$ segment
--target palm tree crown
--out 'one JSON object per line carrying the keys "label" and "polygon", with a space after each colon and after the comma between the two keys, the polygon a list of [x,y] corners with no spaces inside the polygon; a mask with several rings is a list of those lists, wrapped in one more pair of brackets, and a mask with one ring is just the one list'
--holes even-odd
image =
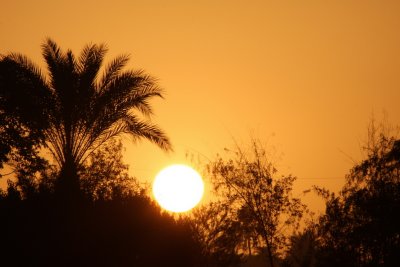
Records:
{"label": "palm tree crown", "polygon": [[[9,54],[1,58],[2,64],[7,64],[8,68],[7,74],[2,73],[6,86],[1,90],[14,97],[14,101],[20,105],[17,109],[20,114],[30,115],[29,121],[33,125],[40,125],[46,146],[50,151],[60,168],[61,174],[66,171],[65,175],[77,176],[77,171],[85,160],[93,151],[111,138],[127,133],[135,139],[146,138],[166,151],[171,150],[171,143],[163,131],[149,121],[152,109],[148,101],[154,97],[162,97],[161,90],[156,84],[155,79],[147,75],[142,71],[123,71],[129,59],[128,55],[122,55],[115,58],[107,66],[101,67],[107,50],[106,46],[93,44],[85,46],[80,55],[76,57],[70,50],[63,52],[53,40],[47,39],[42,46],[42,53],[47,65],[48,75],[43,75],[39,68],[26,57],[19,54]],[[35,116],[31,114],[30,110],[38,111]],[[22,100],[16,100],[15,95]],[[24,96],[29,97],[23,101]]]}

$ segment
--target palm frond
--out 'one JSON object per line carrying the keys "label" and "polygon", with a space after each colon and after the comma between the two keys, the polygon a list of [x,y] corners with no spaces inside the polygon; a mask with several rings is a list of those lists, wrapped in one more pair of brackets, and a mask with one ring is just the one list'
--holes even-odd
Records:
{"label": "palm frond", "polygon": [[113,80],[105,90],[101,93],[96,101],[97,102],[94,106],[94,110],[98,113],[108,113],[111,111],[128,112],[132,109],[138,109],[143,115],[148,116],[152,114],[152,110],[148,102],[149,99],[153,97],[162,97],[161,90],[155,83],[155,79],[153,79],[149,76],[142,75],[142,71],[129,71],[121,74]]}
{"label": "palm frond", "polygon": [[36,81],[39,81],[43,86],[46,85],[46,79],[44,75],[42,73],[39,67],[35,64],[28,58],[24,55],[16,53],[12,53],[8,55],[1,58],[2,61],[12,61],[16,63],[20,68],[25,70],[26,73],[30,73],[32,77],[34,77]]}
{"label": "palm frond", "polygon": [[42,53],[48,66],[51,86],[54,92],[57,96],[57,105],[62,108],[61,113],[71,112],[71,108],[74,102],[74,88],[76,84],[75,65],[75,60],[71,51],[67,51],[67,53],[62,52],[62,51],[55,42],[48,38],[42,46]]}
{"label": "palm frond", "polygon": [[125,66],[129,60],[129,55],[121,55],[117,57],[105,68],[105,69],[104,73],[100,80],[98,85],[99,91],[100,91],[107,87],[110,83],[112,81],[117,77],[118,77],[121,71]]}
{"label": "palm frond", "polygon": [[105,143],[118,136],[124,131],[125,127],[125,126],[122,122],[118,122],[113,125],[113,127],[109,127],[108,129],[103,131],[96,136],[91,136],[91,138],[86,140],[86,142],[81,143],[81,148],[76,155],[79,162],[79,163],[83,162],[95,151]]}
{"label": "palm frond", "polygon": [[52,80],[55,80],[55,77],[53,77],[54,73],[57,73],[58,67],[58,63],[62,61],[62,52],[61,50],[55,42],[49,38],[42,44],[42,54],[47,64],[49,72],[49,74]]}
{"label": "palm frond", "polygon": [[129,110],[136,109],[140,111],[143,115],[148,116],[152,115],[153,111],[151,106],[148,101],[151,97],[158,97],[163,98],[162,89],[156,85],[156,80],[149,76],[144,76],[143,83],[139,84],[135,89],[134,87],[132,91],[125,101],[126,106]]}
{"label": "palm frond", "polygon": [[2,57],[1,62],[1,71],[3,84],[1,89],[6,93],[8,100],[7,100],[9,111],[15,114],[15,112],[19,112],[19,116],[26,119],[25,123],[33,124],[37,126],[45,127],[49,113],[49,108],[48,103],[52,102],[53,98],[45,78],[39,68],[25,56],[17,53],[13,53]]}
{"label": "palm frond", "polygon": [[168,138],[162,130],[155,125],[148,122],[142,121],[133,116],[128,115],[123,119],[126,124],[126,128],[125,129],[126,133],[130,134],[134,139],[144,138],[152,142],[157,145],[161,148],[166,151],[173,151],[172,146]]}
{"label": "palm frond", "polygon": [[145,75],[140,71],[138,72],[132,72],[129,74],[138,76],[142,78],[139,81],[139,82],[132,92],[134,96],[142,95],[157,96],[163,98],[162,93],[162,89],[158,86],[157,85],[157,79],[149,75]]}
{"label": "palm frond", "polygon": [[[104,59],[107,49],[105,45],[86,45],[84,48],[75,65],[76,71],[76,83],[74,88],[75,92],[74,101],[75,104],[74,109],[75,111],[72,120],[74,122],[73,127],[74,127],[73,132],[80,132],[83,125],[82,123],[78,123],[79,120],[88,121],[90,117],[89,114],[93,104],[93,101],[96,97],[97,92],[96,87],[96,79]],[[85,113],[79,113],[84,109]]]}
{"label": "palm frond", "polygon": [[[145,120],[140,120],[135,117],[137,111],[141,116],[150,117],[153,112],[149,101],[154,97],[162,97],[162,91],[157,85],[157,80],[140,70],[134,71],[122,71],[129,59],[129,55],[120,55],[110,62],[104,69],[103,73],[99,76],[107,49],[106,45],[98,45],[90,44],[84,47],[79,57],[75,57],[71,50],[62,51],[60,47],[51,39],[47,39],[42,46],[42,53],[48,68],[47,80],[38,67],[22,55],[14,54],[0,57],[1,76],[2,90],[4,82],[8,82],[7,88],[13,88],[9,92],[16,94],[13,98],[26,111],[24,115],[27,121],[32,120],[30,113],[32,103],[38,105],[39,115],[34,116],[36,121],[47,121],[46,127],[37,127],[44,135],[46,145],[61,168],[70,164],[79,167],[88,155],[104,143],[113,138],[122,134],[129,134],[134,140],[146,139],[167,151],[173,150],[171,144],[164,132],[156,126]],[[9,80],[3,79],[4,73],[15,75]],[[11,65],[12,69],[8,72],[2,69],[8,70]]]}
{"label": "palm frond", "polygon": [[85,46],[79,58],[79,61],[77,65],[80,78],[80,89],[83,90],[88,87],[93,87],[95,81],[99,71],[104,59],[105,55],[108,51],[107,46],[103,44],[97,45],[93,44]]}

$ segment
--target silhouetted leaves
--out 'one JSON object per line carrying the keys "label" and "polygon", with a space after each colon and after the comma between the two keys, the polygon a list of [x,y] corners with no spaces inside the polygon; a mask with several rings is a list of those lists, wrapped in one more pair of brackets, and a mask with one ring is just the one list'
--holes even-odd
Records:
{"label": "silhouetted leaves", "polygon": [[171,143],[162,130],[148,120],[152,112],[149,100],[155,97],[161,97],[161,89],[156,85],[156,80],[140,71],[122,71],[128,60],[127,56],[116,57],[104,70],[101,69],[107,49],[104,45],[87,45],[77,58],[70,50],[64,52],[52,39],[47,39],[42,46],[42,53],[47,65],[48,73],[45,77],[38,67],[25,56],[14,53],[0,57],[0,120],[1,124],[0,153],[0,164],[8,160],[14,149],[21,155],[30,160],[35,154],[37,148],[42,147],[49,149],[61,172],[55,188],[71,199],[73,195],[79,195],[79,178],[78,173],[88,156],[100,146],[111,139],[122,134],[128,134],[135,140],[143,138],[149,140],[165,150],[171,150]]}
{"label": "silhouetted leaves", "polygon": [[[210,255],[221,253],[232,258],[247,254],[263,254],[267,263],[274,267],[276,260],[287,245],[290,229],[294,229],[298,224],[305,209],[300,200],[291,196],[292,187],[295,177],[291,176],[285,176],[277,177],[277,171],[268,157],[265,150],[257,141],[252,140],[249,152],[237,147],[232,151],[228,150],[228,158],[219,157],[208,165],[208,171],[216,193],[220,200],[206,208],[197,216],[202,220],[199,231],[203,234],[203,241],[206,245],[206,249]],[[218,257],[223,259],[223,255]]]}
{"label": "silhouetted leaves", "polygon": [[237,248],[238,244],[242,242],[241,230],[239,221],[234,219],[232,211],[226,203],[220,202],[211,202],[210,204],[197,208],[193,211],[193,217],[190,221],[195,237],[202,249],[202,255],[200,263],[200,266],[214,267],[221,266],[236,266],[241,262],[242,256]]}
{"label": "silhouetted leaves", "polygon": [[326,200],[326,213],[320,219],[319,226],[319,235],[320,245],[318,257],[319,266],[398,266],[400,262],[398,258],[398,251],[400,251],[400,172],[399,141],[372,126],[366,148],[367,158],[360,163],[353,167],[346,179],[346,184],[339,195],[330,194],[325,191],[320,191]]}
{"label": "silhouetted leaves", "polygon": [[135,194],[139,194],[144,189],[139,185],[137,180],[128,174],[128,165],[124,164],[122,160],[122,154],[123,148],[120,140],[117,144],[116,140],[113,140],[91,154],[88,160],[80,172],[81,182],[81,188],[84,192],[86,196],[94,200],[110,200],[116,197],[120,197]]}

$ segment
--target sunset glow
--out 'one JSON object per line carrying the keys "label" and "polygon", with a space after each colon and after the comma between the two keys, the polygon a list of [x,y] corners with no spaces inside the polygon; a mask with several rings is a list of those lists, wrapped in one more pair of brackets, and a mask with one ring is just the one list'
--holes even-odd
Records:
{"label": "sunset glow", "polygon": [[400,266],[400,133],[400,1],[353,0],[345,1],[272,1],[266,0],[244,1],[139,1],[17,0],[2,2],[0,54],[0,202],[1,266],[136,266],[143,267],[193,266],[244,267],[323,266],[382,267]]}
{"label": "sunset glow", "polygon": [[158,173],[153,184],[153,193],[155,198],[162,208],[174,212],[184,212],[189,210],[196,206],[202,198],[204,190],[204,184],[200,175],[193,169],[185,165],[171,165]]}

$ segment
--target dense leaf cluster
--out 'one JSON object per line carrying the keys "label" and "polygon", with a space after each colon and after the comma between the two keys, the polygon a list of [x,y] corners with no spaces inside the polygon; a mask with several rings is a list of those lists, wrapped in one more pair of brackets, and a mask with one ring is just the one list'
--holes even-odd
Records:
{"label": "dense leaf cluster", "polygon": [[400,141],[381,133],[375,136],[366,148],[367,158],[352,169],[347,177],[347,182],[338,196],[334,194],[325,194],[326,202],[326,214],[320,218],[319,227],[320,245],[320,258],[321,266],[333,266],[339,264],[350,266],[397,266],[400,262],[398,256],[400,248]]}

